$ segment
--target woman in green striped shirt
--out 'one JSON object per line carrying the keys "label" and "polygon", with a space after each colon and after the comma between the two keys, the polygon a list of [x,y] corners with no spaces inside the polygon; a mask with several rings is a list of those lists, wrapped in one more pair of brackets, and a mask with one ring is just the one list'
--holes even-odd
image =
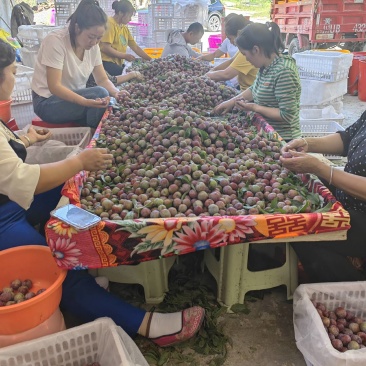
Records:
{"label": "woman in green striped shirt", "polygon": [[241,109],[258,113],[264,116],[268,122],[281,136],[285,141],[301,137],[299,118],[300,95],[301,91],[299,76],[296,64],[292,57],[279,54],[283,48],[283,46],[280,36],[280,31],[277,24],[271,22],[266,24],[252,23],[245,27],[239,34],[235,41],[241,53],[245,55],[248,61],[259,69],[257,76],[252,86],[237,96],[229,100],[222,103],[215,108],[214,112],[218,114],[226,113],[232,110],[234,106]]}

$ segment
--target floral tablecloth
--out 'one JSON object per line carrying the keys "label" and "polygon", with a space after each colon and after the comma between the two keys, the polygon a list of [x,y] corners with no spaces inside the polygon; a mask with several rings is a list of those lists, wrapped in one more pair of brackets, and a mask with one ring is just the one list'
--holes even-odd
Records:
{"label": "floral tablecloth", "polygon": [[[320,181],[304,175],[303,180],[308,184],[308,189],[322,196],[326,203],[331,202],[332,206],[329,212],[321,213],[274,214],[239,216],[178,218],[158,219],[145,219],[114,221],[102,221],[96,226],[86,231],[78,231],[72,227],[56,219],[50,219],[46,226],[47,241],[53,253],[59,267],[66,269],[78,269],[111,267],[126,264],[134,264],[144,261],[165,257],[184,254],[208,248],[212,248],[247,242],[252,242],[265,239],[285,239],[290,237],[344,230],[348,230],[350,226],[350,218],[348,213]],[[86,176],[86,172],[81,172],[64,184],[62,192],[73,204],[80,205],[80,190]],[[253,115],[252,123],[268,132],[274,132],[271,126],[259,115]],[[99,126],[90,145],[94,146],[100,130]]]}

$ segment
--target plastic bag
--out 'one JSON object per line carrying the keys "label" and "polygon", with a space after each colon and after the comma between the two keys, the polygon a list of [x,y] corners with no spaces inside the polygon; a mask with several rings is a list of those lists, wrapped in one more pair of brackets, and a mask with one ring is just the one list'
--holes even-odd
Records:
{"label": "plastic bag", "polygon": [[356,350],[352,350],[342,353],[333,348],[330,341],[321,319],[319,315],[311,301],[312,299],[318,302],[324,303],[328,310],[333,310],[340,306],[346,309],[354,312],[356,316],[366,319],[366,282],[358,282],[325,283],[300,285],[296,290],[293,297],[293,316],[296,344],[298,348],[302,353],[309,366],[362,366],[366,365],[366,348]]}

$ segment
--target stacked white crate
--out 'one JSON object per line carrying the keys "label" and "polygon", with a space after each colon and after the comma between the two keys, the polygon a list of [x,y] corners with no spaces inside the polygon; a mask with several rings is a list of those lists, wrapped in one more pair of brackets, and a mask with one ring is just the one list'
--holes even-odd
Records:
{"label": "stacked white crate", "polygon": [[33,109],[32,98],[31,81],[33,76],[34,70],[31,68],[21,65],[17,65],[17,72],[15,76],[15,84],[13,92],[11,96],[12,101],[11,108],[11,116],[15,119],[17,124],[20,129],[31,123],[32,119],[36,116]]}
{"label": "stacked white crate", "polygon": [[30,67],[34,68],[37,56],[42,40],[51,32],[58,28],[53,26],[39,25],[23,25],[18,28],[18,32],[17,37],[19,39],[23,46],[20,50],[21,57],[24,65]]}
{"label": "stacked white crate", "polygon": [[[347,93],[347,82],[349,70],[352,64],[353,54],[333,51],[306,51],[292,55],[296,61],[299,72],[301,84],[300,111],[300,125],[302,133],[304,137],[328,135],[343,129],[342,125],[344,118],[342,113],[343,105],[342,101],[343,95]],[[339,159],[339,156],[326,156],[330,159]]]}
{"label": "stacked white crate", "polygon": [[[60,26],[64,26],[70,16],[76,9],[81,0],[55,0],[56,20],[56,25]],[[104,11],[108,16],[113,16],[115,12],[112,8],[112,4],[115,0],[99,0],[99,5]]]}
{"label": "stacked white crate", "polygon": [[[207,5],[203,5],[198,3],[188,3],[183,5],[173,0],[152,0],[151,5],[148,6],[148,16],[147,20],[148,28],[148,36],[143,39],[142,41],[145,47],[164,47],[167,41],[168,32],[172,29],[179,29],[186,30],[191,23],[198,22],[204,25],[207,21],[207,16],[208,12]],[[199,43],[196,47],[200,48]]]}
{"label": "stacked white crate", "polygon": [[329,105],[333,106],[339,114],[342,108],[341,102],[343,95],[347,93],[347,81],[349,69],[352,64],[353,54],[333,51],[306,51],[292,55],[296,61],[300,76],[301,86],[300,109],[321,109]]}

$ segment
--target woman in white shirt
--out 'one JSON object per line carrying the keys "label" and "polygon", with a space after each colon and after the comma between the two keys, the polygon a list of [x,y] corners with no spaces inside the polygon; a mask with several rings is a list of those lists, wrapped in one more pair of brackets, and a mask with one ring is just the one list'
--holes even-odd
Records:
{"label": "woman in white shirt", "polygon": [[[77,155],[55,163],[36,165],[29,165],[24,162],[27,154],[26,148],[35,143],[46,140],[51,134],[46,130],[36,130],[33,126],[28,130],[27,134],[19,138],[0,119],[0,250],[5,250],[13,247],[25,245],[47,245],[45,237],[33,227],[39,223],[42,230],[49,217],[49,212],[55,208],[60,198],[61,186],[65,181],[71,178],[81,170],[91,171],[102,170],[112,163],[112,155],[107,153],[106,149],[93,148],[84,150]],[[189,308],[183,311],[169,314],[160,314],[146,311],[128,304],[99,286],[88,271],[69,271],[63,284],[62,297],[60,307],[80,320],[86,322],[105,316],[110,317],[130,335],[139,334],[147,337],[160,346],[166,346],[181,342],[190,338],[200,329],[204,316],[204,309],[197,306]],[[10,45],[0,40],[0,101],[10,99],[15,82],[14,76],[16,72],[15,51]]]}
{"label": "woman in white shirt", "polygon": [[[229,58],[233,58],[237,53],[238,52],[238,48],[231,42],[229,38],[225,38],[224,40],[218,48],[214,52],[198,57],[197,60],[206,61],[210,61],[208,62],[214,61],[215,58],[219,58],[226,54],[227,54]],[[238,14],[232,13],[231,13],[225,17],[225,24],[233,17],[237,15]]]}
{"label": "woman in white shirt", "polygon": [[[68,122],[74,122],[80,125],[96,128],[100,121],[109,103],[109,96],[117,97],[120,92],[108,78],[103,67],[100,50],[98,44],[106,29],[107,16],[95,0],[82,0],[74,13],[70,16],[68,28],[64,28],[50,33],[42,42],[37,58],[32,83],[34,112],[47,123],[58,124]],[[86,83],[92,73],[98,87],[86,88]]]}

